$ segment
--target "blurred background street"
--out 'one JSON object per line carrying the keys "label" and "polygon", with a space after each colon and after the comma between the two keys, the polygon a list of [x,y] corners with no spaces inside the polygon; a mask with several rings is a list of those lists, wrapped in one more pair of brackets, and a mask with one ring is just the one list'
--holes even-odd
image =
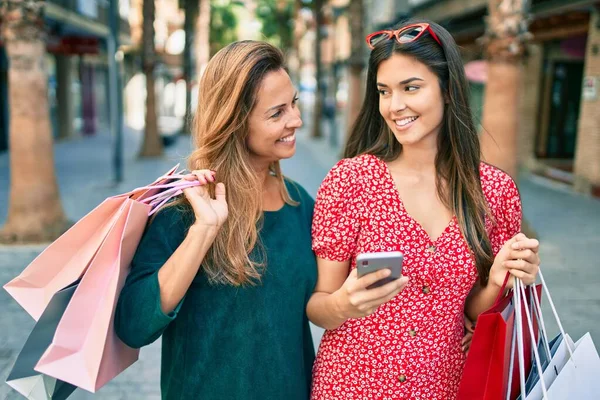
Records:
{"label": "blurred background street", "polygon": [[[524,208],[524,229],[541,241],[542,269],[565,328],[575,339],[590,331],[598,347],[600,343],[600,169],[600,2],[591,0],[533,1],[471,0],[154,0],[72,0],[34,1],[0,0],[0,285],[14,278],[64,229],[88,213],[107,197],[147,184],[179,162],[183,167],[193,146],[190,134],[199,79],[211,55],[232,41],[243,39],[268,40],[285,51],[291,77],[299,91],[304,126],[297,135],[297,155],[282,163],[284,173],[301,184],[314,196],[327,171],[339,160],[348,130],[360,107],[368,53],[363,39],[369,32],[391,26],[408,15],[429,18],[445,26],[460,44],[471,91],[471,101],[481,132],[485,159],[509,172],[518,182]],[[160,399],[160,340],[142,350],[140,360],[94,395],[78,389],[71,399]],[[21,398],[4,382],[35,321],[4,291],[0,290],[0,400]],[[521,46],[505,59],[490,42],[494,38]],[[493,107],[499,96],[506,96],[517,93],[511,109]],[[517,75],[498,75],[493,63],[509,63]],[[551,335],[558,332],[544,298],[543,303]],[[22,59],[36,60],[40,68],[28,68]],[[323,332],[313,326],[316,347]],[[19,37],[30,46],[10,47]]]}

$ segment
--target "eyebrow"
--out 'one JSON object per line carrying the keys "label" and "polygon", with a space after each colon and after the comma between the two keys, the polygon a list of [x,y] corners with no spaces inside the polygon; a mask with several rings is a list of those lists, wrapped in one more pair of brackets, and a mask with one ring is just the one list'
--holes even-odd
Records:
{"label": "eyebrow", "polygon": [[[282,104],[281,104],[271,107],[265,111],[265,115],[266,114],[270,112],[286,105],[286,103]],[[298,92],[295,92],[293,99],[296,99],[298,96]]]}
{"label": "eyebrow", "polygon": [[[409,78],[398,83],[401,85],[405,85],[414,81],[424,81],[423,79],[416,77],[413,77]],[[387,86],[387,85],[383,83],[377,82],[377,86]]]}

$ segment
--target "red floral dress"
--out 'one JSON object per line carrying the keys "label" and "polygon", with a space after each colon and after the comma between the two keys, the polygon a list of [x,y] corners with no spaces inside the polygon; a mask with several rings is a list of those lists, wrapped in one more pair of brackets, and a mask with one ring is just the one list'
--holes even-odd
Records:
{"label": "red floral dress", "polygon": [[[355,268],[355,257],[361,252],[400,251],[404,254],[403,274],[411,278],[405,290],[368,317],[348,320],[341,326],[324,334],[313,369],[312,399],[455,399],[465,359],[461,346],[464,330],[463,312],[465,300],[478,277],[471,252],[454,217],[439,237],[433,241],[419,224],[406,211],[388,168],[384,162],[372,155],[363,155],[354,158],[341,160],[328,174],[318,191],[313,222],[313,249],[318,257],[335,261],[351,260],[351,268]],[[486,226],[495,255],[507,240],[520,231],[521,211],[520,197],[514,182],[507,174],[483,162],[480,166],[481,185],[495,221],[486,220]]]}

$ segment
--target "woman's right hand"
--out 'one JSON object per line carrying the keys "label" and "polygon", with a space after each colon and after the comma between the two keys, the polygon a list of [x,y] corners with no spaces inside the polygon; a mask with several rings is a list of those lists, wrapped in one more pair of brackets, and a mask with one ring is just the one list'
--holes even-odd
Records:
{"label": "woman's right hand", "polygon": [[336,304],[341,317],[345,319],[365,317],[373,313],[380,305],[389,301],[402,291],[407,285],[409,278],[404,276],[377,288],[367,289],[369,286],[390,275],[391,271],[387,269],[377,271],[358,278],[356,267],[351,272],[341,288],[334,292]]}
{"label": "woman's right hand", "polygon": [[215,198],[212,199],[206,186],[210,182],[215,182],[215,172],[208,170],[195,170],[184,179],[191,180],[198,180],[201,185],[185,189],[183,191],[187,199],[193,208],[196,220],[194,224],[216,228],[220,228],[228,217],[228,207],[226,199],[225,187],[223,183],[217,183],[215,190]]}

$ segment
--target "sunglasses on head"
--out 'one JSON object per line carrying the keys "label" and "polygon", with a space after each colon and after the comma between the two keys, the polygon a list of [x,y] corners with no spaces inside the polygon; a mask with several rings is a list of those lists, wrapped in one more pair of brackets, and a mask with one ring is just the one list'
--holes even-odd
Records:
{"label": "sunglasses on head", "polygon": [[370,49],[374,49],[376,45],[384,41],[395,38],[398,43],[403,44],[413,42],[423,35],[423,33],[428,32],[440,45],[443,45],[428,23],[419,23],[417,24],[412,24],[401,28],[397,30],[383,30],[372,33],[367,36],[366,41]]}

